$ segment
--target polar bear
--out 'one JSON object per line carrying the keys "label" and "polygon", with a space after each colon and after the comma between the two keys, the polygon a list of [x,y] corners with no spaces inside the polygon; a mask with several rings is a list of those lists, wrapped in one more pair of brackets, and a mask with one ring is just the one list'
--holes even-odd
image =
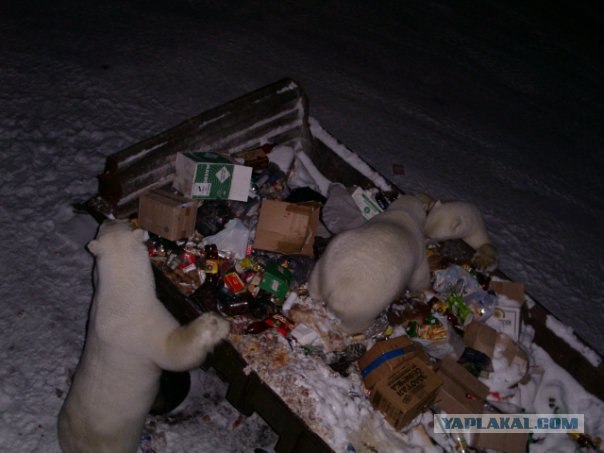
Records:
{"label": "polar bear", "polygon": [[350,333],[359,332],[371,326],[377,315],[389,306],[405,289],[416,290],[427,288],[430,282],[430,273],[425,248],[424,225],[426,217],[426,211],[422,201],[412,195],[402,195],[389,206],[387,210],[375,216],[363,225],[340,233],[333,238],[314,267],[309,280],[309,291],[314,300],[322,300],[341,321],[341,328]]}
{"label": "polar bear", "polygon": [[94,275],[95,289],[88,322],[86,343],[71,386],[58,417],[59,443],[64,452],[137,452],[145,418],[158,392],[161,370],[182,371],[199,366],[216,344],[229,334],[229,322],[213,314],[204,314],[185,326],[180,326],[156,297],[153,272],[143,240],[144,230],[132,230],[125,221],[108,220],[101,225],[97,237],[88,244],[88,250],[97,258]]}
{"label": "polar bear", "polygon": [[428,238],[438,241],[453,239],[461,239],[476,250],[472,260],[473,264],[480,269],[491,271],[497,267],[497,250],[491,243],[481,214],[477,206],[469,202],[457,201],[444,202],[436,201],[432,206],[427,216],[425,229],[425,233]]}

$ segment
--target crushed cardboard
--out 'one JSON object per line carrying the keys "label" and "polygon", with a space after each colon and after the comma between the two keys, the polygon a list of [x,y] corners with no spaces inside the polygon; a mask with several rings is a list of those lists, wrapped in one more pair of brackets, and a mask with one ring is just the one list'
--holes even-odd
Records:
{"label": "crushed cardboard", "polygon": [[[527,433],[510,432],[506,433],[489,433],[481,432],[470,436],[469,445],[478,449],[488,449],[506,453],[523,453],[527,451],[527,445],[529,438],[529,434]],[[484,414],[495,414],[497,413],[485,409]]]}
{"label": "crushed cardboard", "polygon": [[[440,412],[451,414],[490,414],[495,413],[484,406],[490,389],[454,360],[448,357],[440,361],[437,373],[443,384],[438,393],[434,404]],[[468,440],[469,445],[476,448],[492,449],[503,452],[510,453],[525,452],[529,434],[509,432],[511,433],[480,433],[472,435]]]}
{"label": "crushed cardboard", "polygon": [[520,370],[525,370],[519,381],[510,383],[510,387],[526,380],[529,374],[529,361],[527,353],[515,342],[508,336],[499,332],[485,324],[474,321],[466,327],[463,338],[465,345],[482,353],[493,359],[496,346],[499,344],[502,349],[502,355],[510,366],[518,366]]}
{"label": "crushed cardboard", "polygon": [[449,357],[440,361],[437,374],[443,382],[443,385],[439,391],[434,404],[441,410],[446,413],[460,413],[477,414],[481,413],[484,403],[489,391],[488,387],[455,361]]}

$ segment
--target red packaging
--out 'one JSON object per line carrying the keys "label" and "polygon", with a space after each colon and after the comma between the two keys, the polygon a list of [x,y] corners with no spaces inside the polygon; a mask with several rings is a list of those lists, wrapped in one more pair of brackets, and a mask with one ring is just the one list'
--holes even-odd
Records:
{"label": "red packaging", "polygon": [[196,264],[195,266],[196,258],[194,254],[187,252],[185,252],[179,255],[180,261],[179,267],[186,273],[196,269]]}
{"label": "red packaging", "polygon": [[273,315],[269,318],[262,321],[257,321],[250,324],[248,326],[245,330],[245,334],[257,334],[265,331],[270,327],[275,329],[284,336],[287,337],[289,334],[293,325],[293,323],[284,316],[278,313]]}
{"label": "red packaging", "polygon": [[223,279],[225,284],[232,293],[236,294],[241,292],[245,289],[245,285],[240,276],[236,272],[229,272],[225,274]]}
{"label": "red packaging", "polygon": [[267,324],[275,329],[284,336],[288,336],[288,335],[291,330],[292,324],[286,317],[282,315],[277,313],[272,316],[272,317],[265,320]]}

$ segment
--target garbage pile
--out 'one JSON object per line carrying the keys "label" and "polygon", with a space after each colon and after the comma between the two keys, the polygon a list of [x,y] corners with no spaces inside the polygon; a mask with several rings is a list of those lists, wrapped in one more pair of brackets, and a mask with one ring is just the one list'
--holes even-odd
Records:
{"label": "garbage pile", "polygon": [[[403,293],[369,330],[352,335],[338,332],[337,319],[308,295],[307,281],[316,259],[334,234],[362,224],[386,208],[398,194],[369,187],[348,187],[332,182],[327,193],[320,192],[295,158],[282,162],[287,150],[267,146],[239,154],[237,162],[228,157],[201,153],[179,153],[174,189],[153,190],[141,196],[138,217],[132,221],[149,232],[147,244],[152,262],[202,311],[216,311],[232,321],[232,340],[242,342],[244,337],[255,336],[254,348],[248,346],[246,359],[252,362],[266,360],[274,349],[275,336],[261,337],[268,332],[286,342],[290,350],[319,360],[343,377],[357,375],[365,384],[365,395],[397,432],[420,424],[422,413],[521,413],[515,397],[516,387],[533,373],[527,354],[519,344],[521,305],[525,302],[522,283],[504,281],[473,267],[470,260],[453,259],[443,254],[440,244],[427,244],[433,288],[421,294]],[[505,451],[525,451],[528,433],[471,437],[434,436],[428,423],[423,425],[436,443],[458,451],[489,448]]]}

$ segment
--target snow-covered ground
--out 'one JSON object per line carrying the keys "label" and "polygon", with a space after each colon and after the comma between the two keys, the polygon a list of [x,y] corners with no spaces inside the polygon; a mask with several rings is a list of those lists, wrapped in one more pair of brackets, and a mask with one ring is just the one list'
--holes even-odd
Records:
{"label": "snow-covered ground", "polygon": [[[92,196],[106,156],[219,104],[287,76],[300,82],[309,95],[311,114],[329,131],[405,191],[424,191],[438,198],[471,200],[483,210],[505,274],[526,283],[527,291],[574,331],[567,338],[581,337],[602,354],[604,313],[603,209],[601,176],[603,172],[604,60],[596,39],[603,24],[596,5],[559,2],[557,7],[515,6],[489,1],[453,3],[444,0],[381,3],[368,9],[354,2],[226,1],[79,2],[67,0],[46,3],[26,0],[4,2],[0,8],[0,219],[3,236],[0,275],[0,330],[2,334],[0,380],[0,451],[57,451],[55,428],[57,415],[82,346],[91,290],[91,258],[82,246],[94,236],[96,225],[89,217],[73,214],[69,203]],[[197,375],[202,381],[202,411],[186,422],[163,428],[172,451],[249,451],[274,444],[274,438],[259,418],[243,419],[219,397],[225,388],[213,375]],[[405,175],[393,175],[392,164],[405,166]]]}

